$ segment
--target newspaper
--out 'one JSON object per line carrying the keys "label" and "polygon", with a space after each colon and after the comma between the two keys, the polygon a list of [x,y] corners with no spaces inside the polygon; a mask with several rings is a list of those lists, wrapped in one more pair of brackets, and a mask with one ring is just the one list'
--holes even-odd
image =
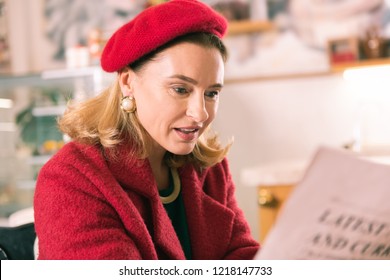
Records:
{"label": "newspaper", "polygon": [[390,166],[363,159],[347,151],[327,148],[322,147],[318,150],[306,172],[303,178],[285,203],[277,220],[254,259],[390,259]]}

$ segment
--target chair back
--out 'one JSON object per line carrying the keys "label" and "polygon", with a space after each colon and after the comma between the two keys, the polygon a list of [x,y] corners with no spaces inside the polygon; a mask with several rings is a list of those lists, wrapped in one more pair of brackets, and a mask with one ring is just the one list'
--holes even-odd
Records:
{"label": "chair back", "polygon": [[0,260],[34,260],[34,243],[36,238],[36,234],[34,226],[34,223],[28,223],[13,227],[0,227]]}

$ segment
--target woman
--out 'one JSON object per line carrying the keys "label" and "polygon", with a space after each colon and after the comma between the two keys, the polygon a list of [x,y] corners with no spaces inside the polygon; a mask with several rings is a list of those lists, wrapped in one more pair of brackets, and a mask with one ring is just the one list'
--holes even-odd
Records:
{"label": "woman", "polygon": [[220,147],[216,137],[207,132],[216,113],[219,97],[223,84],[226,50],[220,39],[226,31],[226,20],[205,5],[195,0],[174,0],[150,8],[122,27],[110,38],[103,52],[101,61],[103,70],[119,73],[115,84],[100,95],[78,106],[70,108],[60,121],[60,128],[73,139],[42,168],[38,178],[34,204],[36,230],[39,240],[39,259],[252,259],[258,249],[258,243],[251,237],[249,227],[234,198],[234,187],[225,156],[229,147]]}

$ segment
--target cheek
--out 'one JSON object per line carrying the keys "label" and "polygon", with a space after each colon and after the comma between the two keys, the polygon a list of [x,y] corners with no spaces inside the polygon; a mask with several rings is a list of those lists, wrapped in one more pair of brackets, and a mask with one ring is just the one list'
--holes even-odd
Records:
{"label": "cheek", "polygon": [[137,103],[137,111],[138,117],[140,122],[149,133],[153,134],[152,130],[155,132],[165,128],[170,125],[170,124],[180,113],[181,107],[173,101],[169,102],[169,97],[164,98],[148,97],[145,96],[139,100],[139,107]]}
{"label": "cheek", "polygon": [[161,110],[161,102],[158,98],[158,91],[154,88],[150,86],[141,85],[136,87],[134,91],[134,96],[136,101],[138,118],[143,125],[145,121],[146,122],[150,122],[150,119],[154,120]]}
{"label": "cheek", "polygon": [[206,104],[206,109],[209,116],[208,121],[207,119],[208,123],[211,123],[214,119],[217,113],[218,109],[218,102],[210,102],[212,103]]}

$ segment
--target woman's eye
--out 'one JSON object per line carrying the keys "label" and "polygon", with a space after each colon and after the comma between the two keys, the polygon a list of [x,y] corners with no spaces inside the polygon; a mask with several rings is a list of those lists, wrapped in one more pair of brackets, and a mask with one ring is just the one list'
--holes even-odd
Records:
{"label": "woman's eye", "polygon": [[206,93],[205,95],[210,98],[215,99],[218,97],[219,93],[219,91],[209,91],[211,92],[206,92]]}
{"label": "woman's eye", "polygon": [[188,90],[186,88],[182,87],[175,87],[174,90],[175,92],[180,94],[184,94],[188,93]]}

